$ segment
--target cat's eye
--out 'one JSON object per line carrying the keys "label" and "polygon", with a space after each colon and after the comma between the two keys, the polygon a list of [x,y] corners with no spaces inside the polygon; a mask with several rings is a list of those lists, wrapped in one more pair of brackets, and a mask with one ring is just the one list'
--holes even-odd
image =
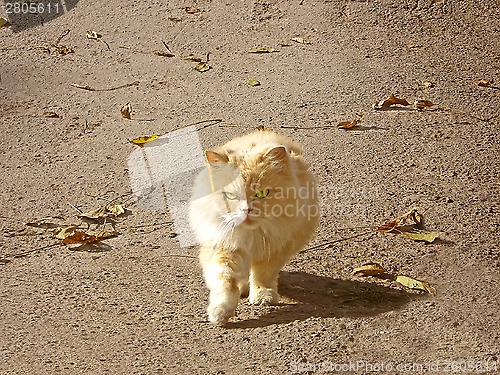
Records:
{"label": "cat's eye", "polygon": [[234,200],[238,197],[234,194],[229,192],[223,192],[224,196],[228,199],[230,200]]}
{"label": "cat's eye", "polygon": [[265,190],[258,191],[255,195],[256,197],[261,198],[261,199],[267,197],[269,193],[269,189],[263,189]]}

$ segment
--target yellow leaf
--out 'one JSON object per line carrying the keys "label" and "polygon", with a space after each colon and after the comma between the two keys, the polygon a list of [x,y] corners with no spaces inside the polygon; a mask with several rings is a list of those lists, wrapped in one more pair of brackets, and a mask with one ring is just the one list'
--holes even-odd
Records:
{"label": "yellow leaf", "polygon": [[127,119],[131,119],[132,107],[130,103],[128,103],[122,107],[120,111],[121,111],[121,113],[122,117]]}
{"label": "yellow leaf", "polygon": [[208,69],[212,69],[211,68],[207,63],[201,62],[197,64],[194,69],[200,72],[204,72],[210,70]]}
{"label": "yellow leaf", "polygon": [[177,23],[182,21],[182,19],[175,17],[169,17],[168,19],[170,22]]}
{"label": "yellow leaf", "polygon": [[397,97],[392,93],[384,100],[374,104],[373,108],[377,110],[381,109],[385,109],[393,107],[395,105],[399,105],[406,106],[411,105],[403,98],[399,98]]}
{"label": "yellow leaf", "polygon": [[293,41],[301,44],[305,44],[307,45],[312,44],[311,42],[304,38],[300,37],[295,37],[290,39]]}
{"label": "yellow leaf", "polygon": [[356,118],[352,121],[346,121],[342,122],[337,125],[339,128],[346,129],[350,129],[356,126],[363,121],[364,117],[362,114],[357,114],[357,118]]}
{"label": "yellow leaf", "polygon": [[252,49],[247,52],[251,53],[255,53],[257,54],[266,53],[270,53],[275,52],[277,51],[273,48],[267,47],[259,47]]}
{"label": "yellow leaf", "polygon": [[55,238],[64,240],[66,238],[70,236],[75,232],[76,228],[76,226],[71,225],[71,226],[60,228],[62,227],[59,227],[54,229],[53,232]]}
{"label": "yellow leaf", "polygon": [[155,55],[165,57],[175,57],[175,55],[167,51],[158,50],[154,50],[153,53]]}
{"label": "yellow leaf", "polygon": [[407,237],[416,241],[424,241],[430,243],[431,243],[439,236],[439,232],[435,231],[428,232],[426,231],[401,231],[401,234],[405,235]]}
{"label": "yellow leaf", "polygon": [[11,26],[12,24],[8,19],[4,17],[0,17],[0,28],[5,27]]}
{"label": "yellow leaf", "polygon": [[125,213],[125,210],[123,206],[119,204],[114,205],[109,207],[107,207],[107,211],[109,211],[112,215],[117,216],[121,215],[121,214]]}
{"label": "yellow leaf", "polygon": [[128,141],[131,142],[133,144],[141,146],[142,145],[149,142],[156,140],[159,136],[155,134],[154,134],[150,136],[142,136]]}
{"label": "yellow leaf", "polygon": [[97,236],[91,235],[79,230],[75,230],[71,235],[64,238],[62,242],[65,244],[88,244],[96,242],[100,240]]}
{"label": "yellow leaf", "polygon": [[97,230],[91,230],[86,233],[86,234],[90,236],[92,236],[98,239],[98,240],[102,240],[116,237],[120,235],[120,233],[114,230],[109,231]]}
{"label": "yellow leaf", "polygon": [[394,280],[404,286],[408,288],[423,291],[432,294],[436,293],[436,289],[428,283],[421,281],[415,279],[407,276],[401,275],[397,275]]}
{"label": "yellow leaf", "polygon": [[192,55],[189,55],[182,58],[185,60],[196,62],[200,62],[203,60],[199,57],[195,56],[191,54]]}
{"label": "yellow leaf", "polygon": [[261,83],[257,80],[253,78],[249,78],[248,80],[247,78],[246,84],[253,87],[261,85],[259,84]]}

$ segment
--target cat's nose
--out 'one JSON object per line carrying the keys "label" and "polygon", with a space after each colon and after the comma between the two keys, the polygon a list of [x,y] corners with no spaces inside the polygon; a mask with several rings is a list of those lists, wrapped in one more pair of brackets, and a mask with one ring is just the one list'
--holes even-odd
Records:
{"label": "cat's nose", "polygon": [[247,216],[252,210],[253,209],[248,208],[244,208],[243,211]]}

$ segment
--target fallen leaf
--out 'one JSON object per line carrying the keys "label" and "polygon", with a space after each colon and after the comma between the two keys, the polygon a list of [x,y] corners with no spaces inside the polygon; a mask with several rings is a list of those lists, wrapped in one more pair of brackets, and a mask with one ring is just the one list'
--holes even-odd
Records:
{"label": "fallen leaf", "polygon": [[65,244],[89,244],[94,243],[100,240],[99,237],[89,234],[79,230],[74,230],[74,232],[70,235],[64,238],[62,242]]}
{"label": "fallen leaf", "polygon": [[478,81],[475,83],[479,86],[484,87],[493,87],[494,81],[492,80],[482,79]]}
{"label": "fallen leaf", "polygon": [[127,119],[131,119],[132,107],[130,103],[128,103],[122,107],[120,111],[121,111],[121,113],[122,117]]}
{"label": "fallen leaf", "polygon": [[410,104],[403,98],[398,98],[392,93],[384,100],[374,104],[373,108],[377,110],[381,109],[385,109],[393,107],[395,105],[409,106]]}
{"label": "fallen leaf", "polygon": [[439,236],[439,232],[435,231],[429,231],[431,232],[423,231],[401,231],[401,235],[402,234],[411,239],[417,241],[424,241],[428,243],[432,243]]}
{"label": "fallen leaf", "polygon": [[382,274],[386,274],[387,272],[384,268],[384,267],[377,263],[372,262],[374,263],[368,263],[359,267],[353,269],[352,274],[354,276],[358,275],[359,276],[376,276]]}
{"label": "fallen leaf", "polygon": [[0,17],[0,28],[4,27],[8,27],[12,25],[12,24],[9,19],[8,19],[4,17]]}
{"label": "fallen leaf", "polygon": [[43,116],[49,118],[60,118],[60,117],[57,113],[50,111],[45,111],[44,113],[43,111]]}
{"label": "fallen leaf", "polygon": [[432,286],[426,282],[420,281],[411,277],[406,276],[402,275],[396,275],[394,281],[395,281],[404,286],[411,289],[423,291],[431,294],[435,294],[436,293],[436,289]]}
{"label": "fallen leaf", "polygon": [[182,21],[182,19],[175,17],[169,17],[168,19],[170,22],[177,23]]}
{"label": "fallen leaf", "polygon": [[257,54],[268,53],[277,52],[274,48],[266,47],[259,47],[252,49],[247,52],[251,53],[255,53]]}
{"label": "fallen leaf", "polygon": [[258,86],[260,86],[260,82],[257,80],[253,78],[250,78],[246,80],[246,84],[253,87]]}
{"label": "fallen leaf", "polygon": [[338,124],[337,127],[344,129],[350,129],[356,126],[364,120],[364,116],[361,114],[357,114],[357,117],[352,121],[345,121]]}
{"label": "fallen leaf", "polygon": [[424,81],[422,84],[422,86],[424,86],[426,88],[431,88],[435,86],[436,85],[432,82],[428,81]]}
{"label": "fallen leaf", "polygon": [[404,235],[405,236],[416,241],[423,241],[431,243],[439,236],[439,232],[435,231],[427,231],[424,227],[424,217],[418,212],[416,208],[414,208],[403,215],[385,222],[385,223],[377,228],[378,231],[387,233],[391,232]]}
{"label": "fallen leaf", "polygon": [[312,44],[311,42],[304,38],[300,37],[295,37],[291,38],[291,40],[298,43],[303,44],[309,45]]}
{"label": "fallen leaf", "polygon": [[103,240],[111,238],[114,238],[120,235],[120,233],[114,230],[109,231],[97,230],[89,230],[91,231],[87,231],[86,234],[92,236],[96,237],[99,240]]}
{"label": "fallen leaf", "polygon": [[413,107],[417,108],[418,109],[431,109],[434,105],[435,104],[428,100],[417,100],[413,103]]}
{"label": "fallen leaf", "polygon": [[190,14],[194,14],[200,12],[200,10],[194,5],[186,7],[185,8],[186,13]]}
{"label": "fallen leaf", "polygon": [[86,32],[86,37],[89,39],[98,39],[102,38],[102,35],[94,31],[90,30]]}
{"label": "fallen leaf", "polygon": [[63,240],[68,237],[72,235],[75,231],[76,230],[76,226],[72,225],[65,227],[58,227],[53,230],[53,234],[55,238]]}
{"label": "fallen leaf", "polygon": [[165,57],[175,57],[175,55],[167,51],[158,50],[154,50],[153,53],[155,55]]}
{"label": "fallen leaf", "polygon": [[142,145],[149,142],[153,141],[159,137],[158,135],[154,134],[150,136],[142,136],[128,141],[130,142],[130,143],[141,146]]}
{"label": "fallen leaf", "polygon": [[199,57],[195,56],[191,54],[192,55],[189,55],[182,58],[185,60],[196,62],[200,62],[203,60]]}
{"label": "fallen leaf", "polygon": [[109,211],[112,215],[117,216],[121,215],[125,213],[125,207],[124,209],[123,205],[117,204],[115,205],[106,207],[107,211]]}
{"label": "fallen leaf", "polygon": [[196,70],[200,72],[204,72],[209,70],[212,68],[208,64],[204,62],[200,62],[193,68]]}

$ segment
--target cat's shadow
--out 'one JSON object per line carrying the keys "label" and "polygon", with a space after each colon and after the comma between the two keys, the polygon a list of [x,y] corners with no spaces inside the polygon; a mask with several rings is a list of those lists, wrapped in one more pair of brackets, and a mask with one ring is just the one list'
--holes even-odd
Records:
{"label": "cat's shadow", "polygon": [[246,299],[240,302],[245,306],[240,306],[237,320],[227,323],[226,328],[248,328],[263,327],[275,324],[285,324],[297,320],[305,320],[312,317],[337,318],[345,317],[354,318],[374,315],[403,308],[406,304],[413,300],[424,296],[410,292],[394,289],[367,281],[343,280],[309,274],[304,272],[281,272],[279,290],[283,303],[274,307],[262,307],[248,306]]}

